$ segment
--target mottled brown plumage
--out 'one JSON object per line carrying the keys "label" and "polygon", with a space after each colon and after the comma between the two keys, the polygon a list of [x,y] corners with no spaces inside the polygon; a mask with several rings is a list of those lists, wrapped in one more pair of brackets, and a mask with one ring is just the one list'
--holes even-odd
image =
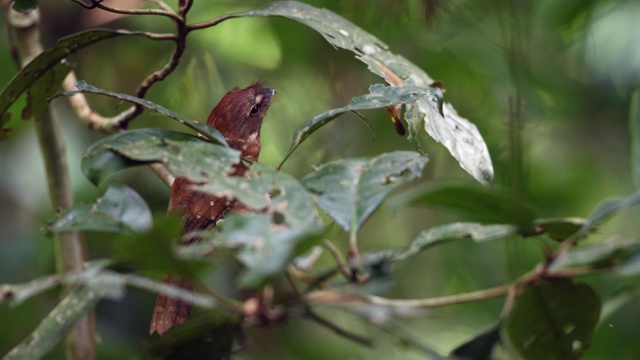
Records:
{"label": "mottled brown plumage", "polygon": [[[226,94],[211,112],[207,120],[207,124],[217,129],[223,135],[230,146],[242,152],[242,157],[254,161],[258,160],[261,147],[260,138],[260,131],[264,117],[271,103],[272,98],[275,94],[274,90],[263,87],[261,83],[255,83],[244,89],[235,89]],[[221,219],[228,211],[238,211],[241,207],[229,199],[195,191],[190,188],[195,183],[183,177],[177,177],[172,185],[169,212],[183,213],[183,234],[196,230],[207,230],[215,227],[217,221]],[[161,335],[176,325],[182,325],[188,318],[191,307],[190,303],[159,294],[153,313],[150,329],[150,335],[156,331]],[[163,282],[191,291],[193,286],[189,279],[182,279],[176,276],[164,275]],[[230,176],[243,176],[247,170],[247,165],[238,162]],[[198,238],[190,239],[189,243],[198,242]]]}

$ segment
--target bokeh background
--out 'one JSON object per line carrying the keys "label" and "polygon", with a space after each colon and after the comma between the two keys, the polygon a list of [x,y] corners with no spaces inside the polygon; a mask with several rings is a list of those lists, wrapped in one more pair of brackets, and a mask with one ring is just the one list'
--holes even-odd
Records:
{"label": "bokeh background", "polygon": [[[634,191],[630,168],[629,95],[640,83],[640,1],[414,0],[307,0],[303,2],[335,11],[371,33],[445,85],[445,100],[452,103],[459,113],[477,125],[487,143],[496,172],[495,184],[511,189],[538,210],[541,217],[587,216],[604,198],[625,196]],[[203,120],[225,91],[260,80],[279,91],[262,131],[263,147],[261,162],[275,166],[284,156],[297,125],[319,112],[345,105],[352,97],[366,93],[370,84],[383,83],[350,53],[334,49],[316,31],[285,18],[239,18],[191,34],[181,65],[168,79],[150,89],[147,98],[188,117]],[[0,143],[0,283],[19,283],[54,272],[51,240],[42,229],[52,215],[41,158],[32,124],[13,115],[10,137]],[[419,298],[454,294],[504,284],[542,260],[538,242],[511,238],[484,244],[458,242],[431,250],[395,267],[394,282],[384,296],[395,298]],[[295,319],[274,328],[249,330],[250,351],[239,354],[238,359],[307,359],[422,358],[421,354],[404,346],[393,336],[339,311],[325,311],[332,320],[376,340],[375,349],[362,348],[309,321]],[[282,169],[300,177],[321,163],[346,157],[373,156],[391,150],[411,149],[410,143],[396,134],[385,111],[368,111],[371,131],[354,115],[348,113],[321,129],[302,145]],[[107,40],[71,56],[79,79],[111,91],[131,93],[148,73],[163,66],[172,49],[171,44],[138,38]],[[101,358],[135,358],[148,341],[147,330],[155,296],[132,289],[121,302],[104,300],[97,306],[98,354]],[[502,298],[435,310],[403,321],[404,328],[443,354],[496,323],[502,307]],[[96,27],[167,32],[174,31],[169,20],[153,16],[121,17],[98,10],[88,11],[70,1],[41,2],[43,43],[51,47],[59,37]],[[466,218],[440,209],[409,208],[392,211],[384,206],[368,222],[360,235],[363,250],[406,245],[425,228]],[[616,308],[600,325],[586,359],[634,359],[640,351],[640,302],[636,297]],[[91,202],[100,193],[82,174],[79,167],[82,152],[102,135],[85,128],[73,115],[63,98],[53,101],[54,112],[63,131],[76,202]],[[30,333],[56,302],[57,292],[51,292],[13,308],[0,303],[0,355],[5,353]],[[420,140],[431,159],[419,183],[457,180],[472,181],[441,145],[423,133]],[[113,181],[123,182],[139,191],[156,213],[164,213],[170,192],[147,168],[117,174]],[[249,10],[269,2],[256,0],[196,1],[189,22],[203,21],[227,13]],[[604,241],[612,237],[636,237],[640,232],[640,212],[633,208],[608,221],[589,241]],[[593,277],[582,279],[594,285],[605,300],[624,289],[637,287],[635,279]],[[0,29],[0,86],[5,86],[16,72],[4,25]],[[87,233],[91,258],[107,257],[112,251],[112,235]],[[183,129],[166,118],[146,112],[132,126]],[[114,115],[128,105],[92,95],[92,107],[106,115]],[[112,1],[117,7],[149,6],[143,1]],[[346,236],[337,233],[333,243],[346,250]],[[331,264],[326,253],[319,260],[320,266]],[[23,99],[11,110],[18,115]],[[523,102],[519,113],[517,99]]]}

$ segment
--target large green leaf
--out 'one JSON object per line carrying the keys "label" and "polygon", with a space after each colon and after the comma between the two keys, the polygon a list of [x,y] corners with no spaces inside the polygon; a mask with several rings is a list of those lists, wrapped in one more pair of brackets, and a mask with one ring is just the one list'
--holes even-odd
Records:
{"label": "large green leaf", "polygon": [[584,284],[576,284],[570,279],[541,280],[537,285],[529,287],[517,297],[512,311],[506,323],[506,331],[512,345],[526,359],[562,360],[577,359],[589,348],[593,334],[599,318],[601,307],[600,300],[592,288]]}
{"label": "large green leaf", "polygon": [[0,94],[0,128],[11,118],[7,112],[9,108],[18,98],[23,93],[48,71],[55,66],[59,64],[61,60],[81,49],[100,41],[111,38],[132,35],[137,35],[146,36],[146,34],[141,32],[133,32],[121,30],[110,30],[103,29],[86,31],[71,35],[60,39],[55,46],[44,51],[36,57],[26,66],[18,72]]}
{"label": "large green leaf", "polygon": [[240,280],[241,285],[247,287],[257,287],[266,280],[282,273],[294,257],[306,251],[320,239],[322,235],[321,228],[279,226],[273,223],[273,217],[266,214],[231,214],[223,223],[221,228],[226,244],[237,248],[237,258],[244,264],[246,268]]}
{"label": "large green leaf", "polygon": [[347,231],[353,229],[357,231],[367,219],[378,207],[390,192],[397,187],[420,176],[428,158],[415,152],[398,151],[384,154],[371,159],[367,158],[345,159],[323,165],[303,179],[303,185],[312,193],[317,204],[334,220]]}
{"label": "large green leaf", "polygon": [[147,231],[152,226],[152,217],[151,212],[145,201],[137,192],[130,188],[122,185],[111,185],[103,195],[93,204],[87,204],[77,205],[53,218],[47,225],[48,230],[55,232],[60,232],[80,230],[87,231],[87,230],[132,233]]}
{"label": "large green leaf", "polygon": [[177,121],[190,128],[198,132],[214,142],[222,145],[226,145],[226,141],[219,131],[205,123],[202,123],[182,116],[148,100],[125,94],[118,93],[98,88],[88,84],[84,81],[78,81],[75,85],[78,90],[65,93],[64,95],[70,96],[79,92],[84,93],[99,94],[104,95],[135,104],[140,105],[146,108],[157,112]]}
{"label": "large green leaf", "polygon": [[200,191],[237,200],[245,206],[260,212],[259,214],[235,214],[227,218],[221,226],[225,244],[238,249],[237,254],[239,260],[245,265],[246,269],[241,280],[243,286],[257,286],[267,279],[281,273],[292,259],[306,250],[319,239],[323,232],[322,223],[313,204],[312,198],[298,180],[287,174],[266,166],[255,163],[243,178],[222,176],[215,177],[205,184],[194,188]]}
{"label": "large green leaf", "polygon": [[451,182],[431,184],[407,191],[393,199],[392,205],[396,207],[407,204],[431,205],[449,208],[461,212],[472,220],[491,223],[515,224],[522,232],[526,233],[531,230],[535,214],[532,208],[516,200],[504,193],[496,190],[483,188],[472,184]]}
{"label": "large green leaf", "polygon": [[[356,54],[356,58],[366,63],[371,71],[380,76],[393,86],[414,85],[423,88],[431,86],[434,82],[424,71],[403,57],[390,52],[386,44],[342,17],[326,9],[321,9],[295,1],[282,1],[268,4],[258,9],[234,15],[230,17],[255,16],[281,16],[297,21],[310,27],[317,31],[330,43],[336,47],[348,50]],[[407,104],[405,117],[409,124],[409,140],[418,148],[417,134],[423,121],[425,129],[434,140],[441,142],[458,161],[460,166],[480,182],[486,185],[493,181],[493,168],[486,145],[476,126],[466,119],[459,116],[451,104],[446,103],[443,107],[444,118],[437,110],[428,97],[423,97],[414,104]]]}
{"label": "large green leaf", "polygon": [[89,180],[98,184],[114,172],[132,166],[156,162],[163,163],[174,176],[185,176],[197,181],[205,181],[211,178],[212,174],[226,174],[231,172],[231,165],[240,161],[240,153],[230,148],[218,145],[184,133],[161,129],[140,129],[118,133],[102,139],[91,146],[85,153],[82,160],[82,171]]}
{"label": "large green leaf", "polygon": [[415,103],[418,99],[427,98],[432,102],[437,109],[441,108],[442,100],[442,93],[440,89],[436,88],[426,88],[413,85],[409,85],[398,87],[391,87],[378,84],[369,87],[369,94],[364,95],[353,98],[347,106],[326,111],[313,117],[298,127],[294,135],[293,141],[288,152],[280,165],[281,166],[300,144],[303,141],[322,126],[346,112],[371,109],[378,109],[397,104]]}

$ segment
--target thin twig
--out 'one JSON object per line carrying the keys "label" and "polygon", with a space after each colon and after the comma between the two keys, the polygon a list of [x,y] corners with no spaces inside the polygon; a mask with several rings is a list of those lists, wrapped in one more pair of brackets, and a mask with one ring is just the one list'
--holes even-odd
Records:
{"label": "thin twig", "polygon": [[543,268],[536,269],[521,276],[512,283],[491,288],[466,293],[434,298],[418,299],[390,299],[378,296],[355,293],[351,293],[341,292],[335,289],[319,290],[308,293],[304,297],[304,301],[311,305],[316,304],[339,305],[354,303],[368,304],[393,308],[407,308],[420,309],[438,307],[453,305],[488,299],[506,295],[513,291],[517,293],[527,286],[534,284],[540,279],[557,278],[568,278],[580,276],[591,275],[601,273],[612,269],[612,267],[597,268],[585,267],[565,269],[553,272],[549,272]]}
{"label": "thin twig", "polygon": [[[113,117],[105,117],[92,110],[84,94],[82,93],[77,93],[68,97],[69,103],[76,114],[81,121],[88,125],[90,129],[108,133],[113,133],[123,128],[122,124],[125,119],[130,116],[133,111],[134,107],[132,107]],[[62,85],[64,91],[69,92],[77,90],[75,86],[77,79],[75,72],[72,70],[65,78]]]}
{"label": "thin twig", "polygon": [[346,265],[339,251],[329,240],[325,240],[324,245],[325,247],[333,257],[341,274],[347,279],[351,279],[351,273]]}
{"label": "thin twig", "polygon": [[313,320],[317,323],[331,330],[337,334],[364,346],[371,347],[373,346],[373,341],[370,339],[357,334],[352,333],[325,319],[319,316],[309,309],[308,308],[305,315],[309,318]]}
{"label": "thin twig", "polygon": [[238,17],[238,14],[229,14],[227,15],[221,16],[217,18],[203,22],[190,25],[187,25],[187,31],[189,32],[195,30],[202,29],[218,25],[220,23],[228,19]]}

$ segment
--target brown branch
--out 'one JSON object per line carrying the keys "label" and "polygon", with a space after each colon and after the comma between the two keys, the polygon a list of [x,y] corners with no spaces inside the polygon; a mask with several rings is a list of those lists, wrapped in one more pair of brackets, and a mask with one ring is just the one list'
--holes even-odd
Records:
{"label": "brown branch", "polygon": [[325,247],[333,257],[340,272],[345,278],[350,280],[352,277],[351,272],[343,260],[341,255],[338,250],[330,241],[327,240],[323,242]]}
{"label": "brown branch", "polygon": [[310,305],[321,305],[367,304],[381,306],[389,308],[405,308],[421,309],[453,305],[488,299],[507,295],[516,294],[526,287],[536,283],[539,279],[552,278],[568,278],[596,274],[614,269],[613,267],[595,268],[587,267],[571,268],[550,272],[543,266],[521,276],[511,283],[491,288],[466,293],[434,298],[418,299],[392,299],[371,295],[356,293],[341,292],[335,289],[318,290],[306,294],[303,298],[304,302]]}
{"label": "brown branch", "polygon": [[[90,129],[102,132],[113,133],[118,131],[123,128],[123,122],[133,113],[134,107],[132,107],[113,117],[105,117],[92,110],[84,94],[80,93],[77,93],[68,97],[69,103],[75,112],[78,118],[83,122],[88,125]],[[71,71],[64,80],[62,84],[64,91],[69,92],[78,90],[75,86],[77,79],[75,72]]]}
{"label": "brown branch", "polygon": [[238,17],[238,14],[227,14],[229,15],[224,15],[214,19],[203,22],[190,25],[187,25],[187,32],[206,28],[218,25],[220,23],[228,19]]}
{"label": "brown branch", "polygon": [[[128,15],[155,15],[164,16],[169,18],[175,21],[182,21],[182,19],[179,15],[174,12],[166,5],[162,10],[152,9],[125,9],[108,6],[99,2],[94,6],[97,8],[114,13]],[[172,11],[168,11],[168,9]]]}

